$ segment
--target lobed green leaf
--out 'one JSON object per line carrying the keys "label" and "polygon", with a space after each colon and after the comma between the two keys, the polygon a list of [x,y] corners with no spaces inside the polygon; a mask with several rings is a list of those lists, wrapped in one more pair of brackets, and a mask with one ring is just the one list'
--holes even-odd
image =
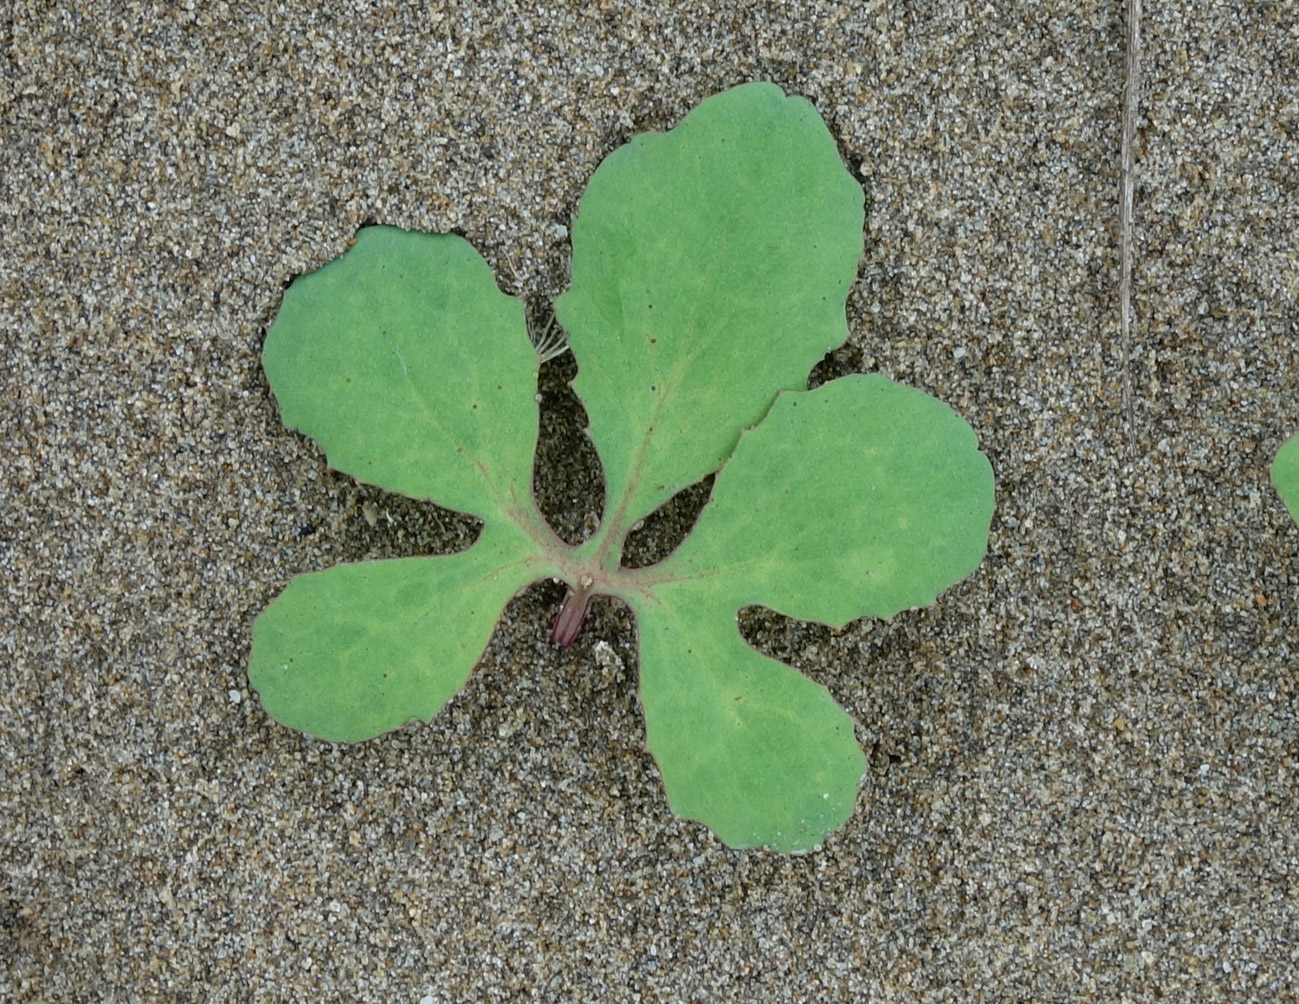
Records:
{"label": "lobed green leaf", "polygon": [[527,553],[529,543],[511,530],[488,526],[473,547],[459,554],[342,564],[321,572],[297,576],[255,622],[248,674],[266,709],[278,722],[323,739],[352,743],[371,738],[415,720],[428,720],[461,688],[483,652],[498,617],[511,596],[538,577],[536,562],[519,556]]}
{"label": "lobed green leaf", "polygon": [[530,495],[538,419],[535,397],[538,362],[527,333],[522,303],[498,290],[488,266],[468,242],[451,234],[433,235],[385,227],[367,227],[343,256],[291,283],[264,347],[263,364],[280,405],[284,423],[318,441],[333,466],[366,482],[488,519],[517,510]]}
{"label": "lobed green leaf", "polygon": [[706,99],[669,133],[640,135],[605,158],[591,179],[573,227],[572,286],[556,303],[556,315],[568,333],[581,369],[573,385],[590,416],[590,433],[605,469],[607,510],[621,531],[690,484],[718,468],[732,450],[741,430],[759,421],[780,389],[802,388],[811,367],[848,336],[843,306],[862,251],[863,190],[845,169],[833,140],[813,106],[769,84],[748,84]]}
{"label": "lobed green leaf", "polygon": [[[969,574],[984,556],[994,501],[993,474],[969,426],[941,401],[878,376],[850,375],[811,391],[782,393],[760,425],[745,434],[715,482],[711,498],[685,542],[657,567],[664,579],[706,583],[716,601],[732,609],[759,603],[793,617],[839,626],[863,616],[889,617],[901,610],[931,604],[939,592]],[[658,589],[665,604],[671,601],[666,584]]]}
{"label": "lobed green leaf", "polygon": [[739,635],[734,614],[718,609],[707,587],[696,584],[674,589],[671,603],[634,600],[640,643],[640,697],[646,719],[647,743],[659,766],[671,807],[677,815],[705,823],[732,847],[766,846],[783,851],[809,850],[851,815],[866,761],[855,740],[852,719],[838,707],[826,689],[783,664],[756,653]]}

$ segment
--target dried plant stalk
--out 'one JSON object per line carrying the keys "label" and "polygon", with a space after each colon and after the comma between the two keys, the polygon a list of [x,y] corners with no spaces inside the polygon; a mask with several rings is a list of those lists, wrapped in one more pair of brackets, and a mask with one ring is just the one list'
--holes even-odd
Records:
{"label": "dried plant stalk", "polygon": [[1131,338],[1132,316],[1131,297],[1132,275],[1132,242],[1134,211],[1134,147],[1139,108],[1140,64],[1141,46],[1140,34],[1141,0],[1126,0],[1126,77],[1122,116],[1121,165],[1121,231],[1120,322],[1123,378],[1122,397],[1130,453],[1134,437],[1133,394],[1131,367]]}

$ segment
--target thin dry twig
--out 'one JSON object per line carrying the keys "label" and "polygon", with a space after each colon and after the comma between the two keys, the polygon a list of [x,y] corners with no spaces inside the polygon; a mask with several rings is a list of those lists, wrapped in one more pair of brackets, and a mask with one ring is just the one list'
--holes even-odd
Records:
{"label": "thin dry twig", "polygon": [[1131,301],[1132,271],[1132,243],[1134,212],[1134,146],[1139,110],[1141,40],[1140,36],[1141,0],[1126,0],[1126,77],[1122,114],[1121,185],[1121,271],[1119,291],[1121,316],[1120,321],[1122,364],[1122,402],[1127,430],[1128,450],[1132,455],[1134,437],[1133,392],[1131,368],[1131,329],[1133,320]]}

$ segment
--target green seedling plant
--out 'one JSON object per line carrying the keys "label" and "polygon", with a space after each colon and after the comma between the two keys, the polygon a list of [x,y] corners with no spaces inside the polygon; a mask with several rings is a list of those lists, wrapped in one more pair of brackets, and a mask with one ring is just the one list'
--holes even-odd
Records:
{"label": "green seedling plant", "polygon": [[1292,518],[1299,522],[1299,435],[1290,439],[1280,448],[1271,468],[1271,480]]}
{"label": "green seedling plant", "polygon": [[[824,687],[748,646],[738,631],[737,613],[750,604],[833,626],[925,605],[976,567],[984,554],[993,503],[993,476],[969,426],[942,402],[878,376],[849,375],[807,391],[809,369],[848,337],[845,302],[863,248],[864,198],[813,106],[769,84],[747,84],[707,99],[669,133],[640,135],[604,159],[588,186],[572,229],[571,285],[554,306],[580,370],[572,385],[585,407],[607,487],[602,523],[587,541],[573,547],[558,538],[534,503],[538,360],[520,301],[499,291],[487,264],[464,239],[377,226],[363,229],[343,256],[292,283],[266,340],[263,363],[286,423],[318,441],[333,467],[371,484],[478,516],[484,525],[474,545],[459,554],[346,564],[296,578],[256,620],[249,675],[267,710],[279,722],[326,740],[357,742],[432,716],[465,684],[508,600],[539,578],[557,578],[569,586],[551,633],[557,645],[574,642],[593,597],[616,597],[635,613],[639,644],[639,690],[648,739],[674,812],[710,826],[727,844],[794,851],[812,848],[851,814],[866,764],[850,719]],[[649,567],[624,567],[622,545],[631,529],[679,492],[717,471],[712,493],[690,534],[670,556]]]}

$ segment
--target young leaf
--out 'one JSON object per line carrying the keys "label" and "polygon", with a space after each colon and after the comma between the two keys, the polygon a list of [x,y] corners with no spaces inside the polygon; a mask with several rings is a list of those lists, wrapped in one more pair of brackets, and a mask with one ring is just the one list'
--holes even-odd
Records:
{"label": "young leaf", "polygon": [[455,555],[342,564],[318,573],[301,575],[255,620],[249,676],[267,711],[281,723],[326,740],[353,742],[368,739],[417,719],[428,720],[461,688],[480,657],[500,613],[512,596],[538,576],[538,566],[517,557],[530,544],[506,524],[502,530],[489,525],[471,548]]}
{"label": "young leaf", "polygon": [[490,519],[513,515],[530,495],[538,417],[535,399],[538,362],[528,337],[522,303],[498,291],[488,266],[468,242],[454,235],[431,235],[384,227],[362,228],[353,246],[340,258],[292,282],[264,347],[263,362],[287,426],[300,430],[320,443],[334,468],[390,490]]}
{"label": "young leaf", "polygon": [[684,581],[706,581],[716,603],[733,609],[761,603],[789,616],[840,626],[862,616],[890,617],[901,610],[931,604],[940,591],[970,574],[984,555],[994,500],[992,471],[969,426],[941,401],[878,376],[850,375],[808,392],[784,392],[758,427],[745,434],[715,482],[711,498],[685,542],[657,567],[661,576]]}
{"label": "young leaf", "polygon": [[707,586],[691,585],[674,588],[669,602],[635,602],[641,653],[640,697],[646,719],[647,743],[659,766],[671,807],[677,815],[702,821],[732,847],[768,846],[785,852],[810,849],[851,814],[866,761],[855,739],[852,719],[838,707],[826,689],[788,667],[754,651],[740,637],[733,611],[717,608]]}
{"label": "young leaf", "polygon": [[1271,479],[1293,519],[1299,522],[1299,435],[1287,441],[1279,450],[1271,469]]}
{"label": "young leaf", "polygon": [[848,336],[843,306],[862,251],[863,192],[844,167],[834,142],[812,105],[769,84],[749,84],[706,99],[669,133],[640,135],[605,159],[590,180],[573,227],[572,285],[554,307],[581,368],[573,385],[590,416],[590,433],[605,469],[607,531],[618,535],[681,489],[716,469],[730,453],[741,430],[758,422],[779,390],[804,387],[809,369]]}

